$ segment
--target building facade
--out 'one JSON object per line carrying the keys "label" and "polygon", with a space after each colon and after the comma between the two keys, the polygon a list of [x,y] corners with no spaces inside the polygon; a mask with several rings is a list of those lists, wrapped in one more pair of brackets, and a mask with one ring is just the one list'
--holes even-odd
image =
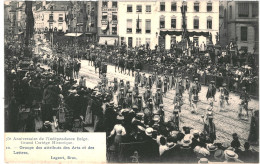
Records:
{"label": "building facade", "polygon": [[258,10],[259,6],[259,2],[257,1],[225,1],[227,2],[222,2],[221,6],[223,6],[224,10],[219,14],[225,16],[223,19],[223,24],[226,26],[223,30],[225,35],[221,35],[220,38],[221,41],[228,43],[231,41],[236,41],[239,50],[243,49],[248,52],[253,53],[254,53],[258,51],[259,37],[259,26],[258,22],[259,16]]}
{"label": "building facade", "polygon": [[57,31],[61,31],[66,32],[68,29],[67,23],[65,17],[68,13],[68,6],[71,6],[71,2],[56,1],[48,2],[44,1],[43,0],[42,5],[38,10],[34,10],[33,12],[35,21],[35,30],[39,32],[42,32],[46,30],[53,29],[57,29]]}
{"label": "building facade", "polygon": [[[98,8],[97,27],[99,39],[99,44],[116,45],[118,44],[118,38],[119,40],[118,33],[119,31],[118,27],[118,14],[119,10],[118,1],[111,1],[113,0],[105,1],[99,0],[98,3]],[[121,29],[121,24],[120,27]]]}
{"label": "building facade", "polygon": [[[166,49],[170,49],[171,42],[175,41],[178,42],[182,40],[181,31],[183,30],[182,23],[183,25],[181,8],[183,4],[186,11],[186,21],[187,31],[192,33],[193,35],[188,38],[192,41],[197,41],[199,45],[203,43],[203,41],[206,45],[209,41],[209,37],[204,35],[202,37],[199,33],[207,33],[211,34],[213,44],[217,43],[216,42],[216,38],[219,32],[219,0],[214,0],[191,1],[174,0],[176,1],[119,1],[118,17],[118,21],[120,26],[119,32],[120,40],[125,41],[128,45],[133,47],[148,43],[153,50],[156,45],[163,45]],[[170,31],[165,35],[160,37],[160,32]]]}
{"label": "building facade", "polygon": [[133,47],[143,45],[148,43],[151,48],[154,48],[155,46],[158,42],[159,31],[158,30],[159,23],[156,18],[157,8],[156,4],[157,4],[155,0],[150,0],[152,1],[120,1],[118,5],[118,23],[120,27],[118,31],[119,32],[120,42],[125,42],[128,46],[129,47]]}
{"label": "building facade", "polygon": [[68,20],[68,32],[71,33],[85,33],[87,37],[91,40],[96,40],[97,28],[97,2],[95,1],[72,1],[72,6],[69,7],[69,12],[67,16]]}

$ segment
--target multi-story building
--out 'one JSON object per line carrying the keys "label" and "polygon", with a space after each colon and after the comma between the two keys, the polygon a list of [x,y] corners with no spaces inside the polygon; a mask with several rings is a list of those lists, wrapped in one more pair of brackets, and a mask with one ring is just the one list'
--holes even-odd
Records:
{"label": "multi-story building", "polygon": [[[99,44],[103,44],[112,45],[118,44],[118,33],[119,29],[118,24],[118,14],[119,10],[118,1],[111,0],[107,1],[108,0],[104,1],[100,0],[98,2],[98,17],[97,21],[98,21],[97,25],[98,31],[99,40]],[[121,29],[121,24],[120,27]]]}
{"label": "multi-story building", "polygon": [[119,33],[120,38],[120,42],[125,42],[129,47],[133,47],[142,45],[148,43],[152,49],[153,49],[158,42],[159,30],[159,20],[157,20],[157,18],[156,14],[158,9],[157,8],[157,4],[156,0],[152,0],[148,1],[120,1],[118,5],[118,23],[120,27],[118,31]]}
{"label": "multi-story building", "polygon": [[46,29],[57,29],[57,31],[61,31],[66,32],[67,28],[68,30],[67,24],[65,19],[65,15],[67,15],[69,6],[71,6],[71,2],[65,1],[53,1],[49,2],[43,1],[42,3],[42,7],[41,7],[37,10],[33,10],[35,22],[35,30],[43,32]]}
{"label": "multi-story building", "polygon": [[258,20],[259,16],[258,9],[259,2],[257,1],[225,1],[220,4],[224,7],[220,14],[224,16],[223,21],[223,29],[220,30],[224,32],[220,35],[220,41],[223,42],[228,43],[231,41],[236,41],[237,47],[239,49],[244,49],[244,50],[249,52],[254,53],[258,50],[259,38],[259,27]]}
{"label": "multi-story building", "polygon": [[71,33],[85,33],[88,39],[89,38],[91,40],[96,40],[97,28],[97,2],[95,1],[74,1],[69,9],[68,18],[68,32]]}
{"label": "multi-story building", "polygon": [[[176,41],[181,41],[182,38],[181,33],[183,29],[182,26],[182,15],[181,8],[183,5],[186,12],[186,16],[185,23],[186,21],[187,30],[190,35],[189,39],[192,41],[197,41],[199,45],[203,43],[207,44],[211,34],[213,43],[214,45],[216,42],[216,37],[219,31],[219,0],[185,1],[180,0],[170,1],[157,1],[119,1],[118,17],[118,21],[120,25],[119,34],[122,40],[126,42],[130,46],[137,46],[148,43],[152,49],[157,45],[164,45],[166,49],[170,49],[171,42],[175,40]],[[161,31],[167,34],[160,36]]]}

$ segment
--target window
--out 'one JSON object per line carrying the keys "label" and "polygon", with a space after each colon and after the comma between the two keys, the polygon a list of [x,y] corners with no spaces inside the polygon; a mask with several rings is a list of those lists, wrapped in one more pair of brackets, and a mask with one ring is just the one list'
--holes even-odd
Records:
{"label": "window", "polygon": [[165,28],[165,18],[166,17],[162,16],[160,18],[160,28]]}
{"label": "window", "polygon": [[128,19],[127,22],[127,33],[132,33],[132,19]]}
{"label": "window", "polygon": [[49,20],[53,20],[53,14],[49,14]]}
{"label": "window", "polygon": [[112,12],[112,20],[117,20],[117,13],[116,12]]}
{"label": "window", "polygon": [[247,27],[241,27],[241,41],[247,41],[247,29],[248,31]]}
{"label": "window", "polygon": [[196,17],[194,19],[194,29],[199,29],[199,19],[200,18]]}
{"label": "window", "polygon": [[241,17],[248,17],[249,15],[249,3],[238,3],[238,16]]}
{"label": "window", "polygon": [[142,12],[142,5],[137,5],[136,8],[136,12]]}
{"label": "window", "polygon": [[113,25],[112,28],[112,33],[113,35],[117,35],[117,25]]}
{"label": "window", "polygon": [[254,3],[252,3],[252,17],[257,17],[258,15],[258,9],[259,11],[258,6],[258,2]]}
{"label": "window", "polygon": [[212,11],[212,3],[210,2],[208,3],[207,4],[207,11],[210,12]]}
{"label": "window", "polygon": [[209,17],[207,19],[207,29],[212,29],[212,19],[213,18]]}
{"label": "window", "polygon": [[112,3],[112,7],[115,8],[117,8],[117,1],[113,1]]}
{"label": "window", "polygon": [[102,20],[107,20],[107,12],[102,12]]}
{"label": "window", "polygon": [[177,8],[176,3],[176,2],[172,2],[171,5],[171,11],[176,11]]}
{"label": "window", "polygon": [[107,7],[108,6],[108,2],[107,1],[103,1],[102,3],[102,7]]}
{"label": "window", "polygon": [[137,18],[136,23],[136,33],[142,33],[142,21],[143,20],[139,19],[139,23]]}
{"label": "window", "polygon": [[229,19],[232,19],[232,6],[230,6],[229,9]]}
{"label": "window", "polygon": [[160,11],[165,11],[165,2],[160,2]]}
{"label": "window", "polygon": [[200,6],[199,2],[195,2],[194,5],[194,10],[195,12],[199,12],[199,4]]}
{"label": "window", "polygon": [[141,38],[136,38],[136,44],[137,48],[139,46],[141,46]]}
{"label": "window", "polygon": [[151,33],[151,19],[146,19],[146,24],[145,29],[146,27],[146,33]]}
{"label": "window", "polygon": [[132,5],[127,5],[127,12],[132,12]]}
{"label": "window", "polygon": [[176,36],[171,36],[171,44],[177,43],[176,42]]}
{"label": "window", "polygon": [[146,5],[146,12],[151,12],[151,5]]}
{"label": "window", "polygon": [[171,28],[176,28],[176,18],[171,18]]}
{"label": "window", "polygon": [[198,46],[199,41],[199,37],[193,37],[193,41],[194,45],[196,42]]}
{"label": "window", "polygon": [[63,14],[59,14],[59,21],[63,21]]}

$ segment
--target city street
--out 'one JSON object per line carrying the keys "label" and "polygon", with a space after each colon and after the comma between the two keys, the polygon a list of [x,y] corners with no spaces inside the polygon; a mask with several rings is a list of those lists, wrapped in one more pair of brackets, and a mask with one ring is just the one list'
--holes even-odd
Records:
{"label": "city street", "polygon": [[[219,92],[217,92],[216,97],[216,102],[214,102],[214,122],[216,126],[217,131],[216,132],[218,137],[216,142],[222,142],[226,141],[231,142],[233,133],[238,133],[242,144],[247,140],[249,133],[250,125],[250,121],[243,121],[238,119],[239,102],[240,102],[238,94],[230,93],[230,105],[225,107],[227,111],[223,112],[216,111],[219,105]],[[184,122],[181,122],[181,127],[185,126],[194,127],[201,131],[203,130],[203,121],[201,115],[205,114],[205,111],[209,104],[206,98],[207,87],[203,85],[201,91],[199,95],[200,102],[198,104],[199,113],[195,115],[196,114],[191,114],[189,105],[188,100],[188,94],[185,90],[184,97],[184,106],[183,104],[182,109],[181,120]],[[88,60],[82,60],[81,65],[80,76],[86,76],[87,82],[87,87],[94,88],[100,80],[93,66],[90,66]],[[119,73],[114,71],[114,66],[108,64],[108,69],[107,76],[109,81],[112,82],[115,76],[119,82],[122,78],[126,83],[127,79],[132,87],[134,83],[134,77]],[[170,116],[173,109],[173,99],[175,94],[175,90],[170,90],[164,98],[164,106],[165,110],[170,111],[165,113],[166,117]],[[259,104],[258,100],[252,99],[249,103],[249,108],[258,109]],[[154,94],[156,90],[155,85],[153,85],[152,92]],[[139,87],[141,93],[144,93],[144,88]],[[150,75],[146,73],[147,76]],[[116,97],[114,100],[116,101]]]}

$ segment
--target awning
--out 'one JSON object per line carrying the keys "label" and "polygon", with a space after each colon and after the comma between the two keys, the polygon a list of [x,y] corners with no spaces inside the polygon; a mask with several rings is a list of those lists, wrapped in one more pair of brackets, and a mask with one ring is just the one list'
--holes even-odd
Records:
{"label": "awning", "polygon": [[101,30],[103,30],[103,31],[107,29],[107,24],[101,26]]}
{"label": "awning", "polygon": [[65,34],[65,36],[78,37],[82,35],[82,33],[69,33]]}
{"label": "awning", "polygon": [[99,40],[99,44],[101,45],[105,45],[106,41],[107,43],[107,45],[113,45],[111,46],[115,45],[115,40],[117,44],[118,42],[118,37],[100,37]]}

